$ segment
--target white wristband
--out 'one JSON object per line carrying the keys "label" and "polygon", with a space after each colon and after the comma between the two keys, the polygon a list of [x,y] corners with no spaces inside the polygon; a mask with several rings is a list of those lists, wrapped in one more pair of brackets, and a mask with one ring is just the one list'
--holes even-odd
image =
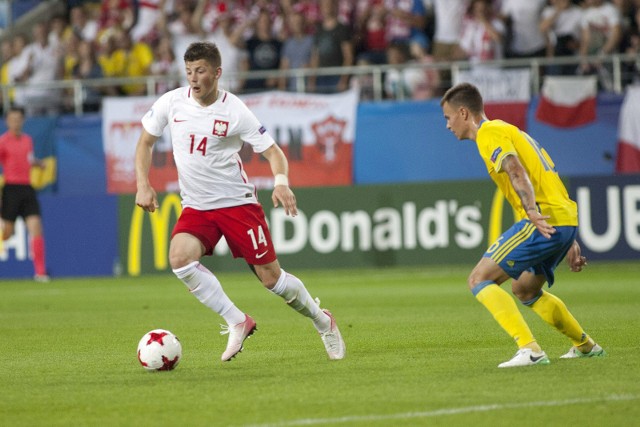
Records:
{"label": "white wristband", "polygon": [[287,186],[289,185],[288,177],[284,174],[277,174],[275,175],[274,186],[282,185]]}

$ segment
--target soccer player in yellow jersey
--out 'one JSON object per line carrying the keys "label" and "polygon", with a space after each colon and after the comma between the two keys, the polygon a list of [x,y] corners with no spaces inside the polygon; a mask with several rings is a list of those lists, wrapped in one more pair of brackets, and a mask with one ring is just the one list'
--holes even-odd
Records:
{"label": "soccer player in yellow jersey", "polygon": [[571,270],[579,273],[587,263],[576,240],[578,221],[576,204],[569,196],[555,169],[554,163],[544,149],[531,137],[516,127],[503,121],[487,119],[481,94],[476,87],[468,83],[462,83],[451,88],[444,94],[441,103],[447,126],[459,140],[468,139],[475,141],[490,176],[505,196],[521,219],[497,239],[488,249],[468,277],[468,286],[477,300],[485,306],[504,330],[514,339],[519,349],[512,359],[497,366],[501,368],[525,366],[551,363],[539,345],[510,295],[499,286],[511,277],[513,294],[525,305],[529,307],[546,322],[569,338],[574,346],[560,358],[573,358],[602,356],[606,353],[582,328],[560,299],[542,288],[546,281],[550,288],[554,282],[554,269],[566,257]]}

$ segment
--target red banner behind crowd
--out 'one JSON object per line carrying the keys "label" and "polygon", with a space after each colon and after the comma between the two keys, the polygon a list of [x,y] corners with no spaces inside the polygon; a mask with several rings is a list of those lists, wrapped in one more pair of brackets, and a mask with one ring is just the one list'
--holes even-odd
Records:
{"label": "red banner behind crowd", "polygon": [[[340,94],[326,95],[299,94],[284,92],[269,92],[241,97],[283,149],[289,160],[291,185],[295,187],[314,186],[336,186],[352,184],[352,148],[354,139],[358,91],[348,91]],[[136,192],[134,161],[136,143],[141,131],[140,120],[157,98],[127,98],[106,98],[103,107],[103,139],[107,170],[107,189],[109,193],[132,193]],[[178,191],[177,176],[173,159],[169,134],[167,130],[155,145],[150,175],[151,183],[157,191]],[[254,153],[248,146],[240,152],[249,180],[259,188],[270,188],[273,184],[273,175],[266,160]]]}

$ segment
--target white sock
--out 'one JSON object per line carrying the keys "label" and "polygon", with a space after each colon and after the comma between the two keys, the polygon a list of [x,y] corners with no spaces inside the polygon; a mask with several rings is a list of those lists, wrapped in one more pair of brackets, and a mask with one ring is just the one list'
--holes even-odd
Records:
{"label": "white sock", "polygon": [[281,275],[276,284],[271,291],[284,299],[288,305],[303,315],[310,318],[318,331],[322,333],[329,331],[331,324],[331,320],[320,308],[309,293],[302,282],[296,277],[288,273],[281,269]]}
{"label": "white sock", "polygon": [[183,282],[194,296],[203,304],[222,316],[228,325],[234,325],[245,321],[245,314],[237,308],[224,292],[220,283],[215,275],[197,261],[194,261],[186,266],[173,270],[174,274]]}

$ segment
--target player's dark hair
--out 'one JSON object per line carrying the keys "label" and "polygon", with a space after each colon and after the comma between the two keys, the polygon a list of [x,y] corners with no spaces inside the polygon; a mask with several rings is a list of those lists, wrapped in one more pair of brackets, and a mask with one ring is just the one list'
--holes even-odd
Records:
{"label": "player's dark hair", "polygon": [[10,105],[8,109],[7,110],[7,115],[12,112],[16,112],[20,113],[23,117],[27,114],[25,114],[25,110],[23,107],[16,105]]}
{"label": "player's dark hair", "polygon": [[189,45],[184,55],[184,62],[191,62],[203,59],[215,67],[221,67],[221,57],[219,49],[215,43],[203,41],[204,42],[194,42]]}
{"label": "player's dark hair", "polygon": [[482,97],[477,87],[469,83],[460,83],[446,91],[441,100],[440,105],[443,106],[445,102],[455,107],[464,106],[474,113],[482,113],[484,109]]}

